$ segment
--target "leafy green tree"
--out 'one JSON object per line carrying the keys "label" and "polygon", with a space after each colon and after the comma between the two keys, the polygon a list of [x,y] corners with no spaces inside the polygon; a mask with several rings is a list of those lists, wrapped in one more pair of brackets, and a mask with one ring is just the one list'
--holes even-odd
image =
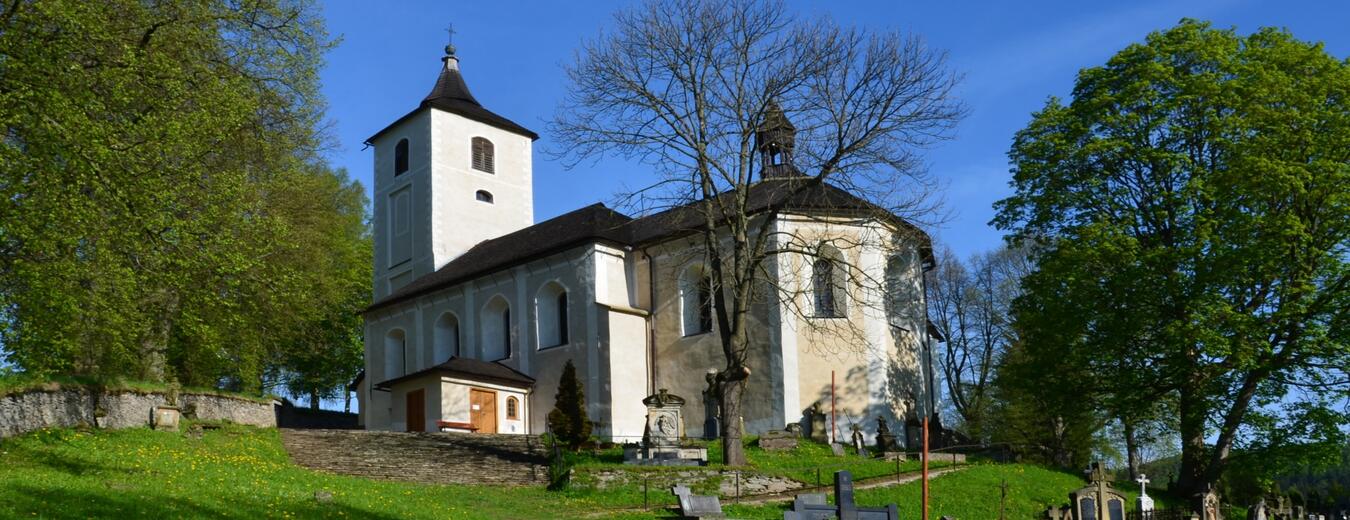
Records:
{"label": "leafy green tree", "polygon": [[558,441],[566,444],[570,450],[575,451],[590,438],[592,424],[587,415],[584,391],[572,362],[568,359],[560,377],[558,389],[555,395],[555,407],[546,415],[549,429]]}
{"label": "leafy green tree", "polygon": [[259,391],[270,365],[287,361],[277,350],[290,348],[348,300],[343,290],[314,290],[327,279],[342,288],[370,277],[348,263],[356,256],[331,242],[306,238],[328,226],[347,229],[351,201],[323,200],[334,193],[299,189],[315,179],[323,108],[316,77],[328,39],[314,6],[304,0],[144,2],[132,1],[8,1],[0,12],[0,227],[0,339],[6,359],[35,374],[59,373],[162,381],[174,376],[185,384]]}
{"label": "leafy green tree", "polygon": [[293,323],[287,335],[278,338],[278,348],[270,365],[274,382],[292,396],[308,398],[310,407],[317,409],[321,400],[346,395],[346,388],[362,366],[364,348],[363,325],[360,311],[370,303],[373,245],[367,223],[367,201],[363,186],[347,177],[346,171],[335,171],[316,165],[271,191],[274,199],[269,206],[274,215],[284,219],[294,244],[280,261],[288,265],[308,265],[310,269],[294,275],[304,277],[304,290],[297,293],[301,298],[294,304],[301,306],[285,318]]}
{"label": "leafy green tree", "polygon": [[1126,416],[1159,399],[1174,400],[1182,447],[1179,485],[1185,490],[1197,490],[1221,477],[1235,448],[1304,442],[1316,436],[1339,436],[1347,417],[1328,404],[1345,397],[1350,379],[1350,326],[1350,64],[1327,54],[1321,45],[1299,41],[1283,30],[1263,29],[1247,36],[1188,19],[1116,54],[1105,65],[1080,71],[1068,106],[1053,98],[1016,137],[1011,152],[1015,193],[997,204],[996,224],[1017,240],[1033,239],[1045,247],[1015,309],[1024,345],[1039,360],[1057,360],[1081,369],[1090,398],[1110,414]]}

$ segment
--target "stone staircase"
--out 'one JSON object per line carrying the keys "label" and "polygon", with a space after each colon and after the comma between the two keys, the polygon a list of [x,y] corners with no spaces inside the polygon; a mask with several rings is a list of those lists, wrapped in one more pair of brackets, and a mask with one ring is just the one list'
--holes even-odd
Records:
{"label": "stone staircase", "polygon": [[390,432],[357,430],[280,429],[283,445],[295,463],[306,468],[340,474],[367,478],[441,484],[540,485],[547,483],[547,450],[536,436],[489,434]]}

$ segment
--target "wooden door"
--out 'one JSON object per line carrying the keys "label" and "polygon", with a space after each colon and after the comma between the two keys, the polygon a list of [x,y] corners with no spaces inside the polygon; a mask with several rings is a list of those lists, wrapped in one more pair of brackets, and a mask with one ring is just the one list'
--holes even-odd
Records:
{"label": "wooden door", "polygon": [[477,428],[476,433],[497,433],[497,427],[496,392],[492,391],[476,389],[470,389],[470,423]]}
{"label": "wooden door", "polygon": [[425,389],[417,389],[407,393],[406,398],[406,421],[407,425],[406,430],[412,432],[424,432],[426,424],[425,415]]}

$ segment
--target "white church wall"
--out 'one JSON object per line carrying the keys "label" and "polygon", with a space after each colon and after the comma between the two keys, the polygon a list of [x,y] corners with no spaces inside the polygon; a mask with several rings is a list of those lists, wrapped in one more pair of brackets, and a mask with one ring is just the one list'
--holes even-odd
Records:
{"label": "white church wall", "polygon": [[[374,155],[374,186],[372,204],[372,224],[375,231],[374,279],[373,292],[376,299],[381,298],[414,278],[431,271],[431,251],[424,246],[429,242],[429,220],[430,190],[429,175],[431,160],[431,127],[429,114],[425,111],[415,115],[372,141]],[[409,194],[412,203],[411,214],[410,260],[392,264],[393,253],[391,228],[394,209],[391,205],[393,195],[402,192]],[[409,140],[409,170],[396,176],[394,172],[394,148],[401,139]]]}
{"label": "white church wall", "polygon": [[[441,110],[430,109],[430,138],[434,144],[432,156],[431,205],[426,213],[431,229],[431,253],[434,257],[432,270],[439,268],[481,241],[497,237],[533,224],[532,177],[532,142],[529,138]],[[474,137],[486,138],[493,144],[494,166],[492,174],[473,168],[471,142]],[[477,200],[475,195],[479,189],[491,193],[493,201],[489,203]]]}
{"label": "white church wall", "polygon": [[[879,286],[890,278],[902,284],[915,286],[921,278],[918,262],[899,273],[888,272],[888,260],[897,256],[918,258],[916,245],[909,242],[893,243],[894,230],[876,221],[861,225],[854,222],[802,217],[785,216],[780,223],[784,231],[806,244],[839,236],[846,263],[859,270],[854,277],[867,282],[851,284],[847,297],[857,303],[848,307],[844,318],[819,318],[797,314],[784,315],[785,331],[796,330],[799,404],[804,410],[816,402],[829,414],[831,378],[834,377],[834,397],[839,434],[847,436],[849,420],[859,422],[870,435],[874,432],[877,415],[885,416],[893,427],[905,417],[922,394],[922,372],[918,364],[920,349],[914,336],[897,331],[891,324],[902,325],[912,332],[925,324],[921,292],[902,309],[903,319],[897,319],[887,301],[889,288],[884,290]],[[795,282],[801,289],[796,308],[810,310],[810,264],[813,259],[802,254],[779,259],[784,273],[797,273]]]}
{"label": "white church wall", "polygon": [[[645,251],[655,263],[654,304],[651,308],[653,333],[655,345],[654,389],[666,388],[670,392],[685,398],[687,403],[683,409],[688,432],[701,436],[705,414],[703,393],[707,386],[706,375],[709,370],[722,370],[726,364],[716,327],[711,332],[686,335],[683,325],[683,310],[680,300],[680,275],[692,265],[702,261],[700,242],[697,238],[679,238],[648,247]],[[752,308],[748,328],[752,343],[747,354],[747,364],[752,371],[751,382],[747,387],[742,400],[744,421],[748,432],[754,433],[783,428],[782,398],[775,399],[775,379],[782,376],[771,373],[771,351],[776,348],[770,328],[768,305],[759,301]],[[647,268],[645,260],[639,264]]]}
{"label": "white church wall", "polygon": [[648,364],[645,317],[631,312],[610,309],[607,314],[608,330],[608,340],[606,344],[608,353],[606,394],[612,396],[609,408],[609,433],[613,439],[633,442],[640,440],[645,429],[646,407],[641,402],[647,388]]}

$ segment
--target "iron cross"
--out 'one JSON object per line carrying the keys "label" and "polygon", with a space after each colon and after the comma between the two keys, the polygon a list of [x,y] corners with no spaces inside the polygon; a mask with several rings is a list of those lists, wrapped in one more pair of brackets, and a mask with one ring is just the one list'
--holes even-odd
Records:
{"label": "iron cross", "polygon": [[450,23],[446,30],[448,34],[448,38],[447,43],[453,45],[453,36],[456,32],[453,28],[453,23]]}

